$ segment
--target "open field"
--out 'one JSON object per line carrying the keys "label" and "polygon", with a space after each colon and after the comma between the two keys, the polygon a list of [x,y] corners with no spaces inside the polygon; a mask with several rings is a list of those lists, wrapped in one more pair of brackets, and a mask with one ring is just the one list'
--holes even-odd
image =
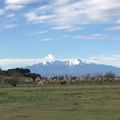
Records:
{"label": "open field", "polygon": [[41,88],[37,87],[30,87],[24,88],[26,87],[6,88],[0,88],[0,120],[120,120],[120,86],[80,86],[74,85],[72,86],[62,86],[52,87],[54,86],[49,87],[45,87]]}

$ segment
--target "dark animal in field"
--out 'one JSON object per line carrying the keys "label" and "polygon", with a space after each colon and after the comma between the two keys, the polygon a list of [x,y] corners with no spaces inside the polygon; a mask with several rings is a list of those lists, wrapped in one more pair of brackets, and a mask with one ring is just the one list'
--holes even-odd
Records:
{"label": "dark animal in field", "polygon": [[61,81],[60,83],[61,85],[65,85],[66,83],[66,81]]}

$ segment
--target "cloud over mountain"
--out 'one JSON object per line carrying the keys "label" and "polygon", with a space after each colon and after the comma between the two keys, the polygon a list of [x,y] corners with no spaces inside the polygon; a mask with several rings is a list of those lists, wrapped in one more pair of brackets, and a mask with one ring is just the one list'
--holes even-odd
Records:
{"label": "cloud over mountain", "polygon": [[118,67],[120,67],[120,55],[115,55],[107,56],[101,55],[103,56],[98,56],[94,57],[96,56],[86,58],[82,58],[81,61],[79,59],[75,58],[71,59],[68,58],[64,59],[66,58],[62,59],[63,58],[59,59],[55,57],[51,54],[49,54],[43,58],[18,58],[14,59],[16,58],[6,59],[0,59],[0,67],[2,67],[4,69],[18,67],[23,67],[30,66],[36,64],[42,63],[44,65],[48,64],[46,63],[51,63],[55,61],[60,61],[62,62],[67,61],[66,65],[67,64],[71,66],[78,65],[79,65],[82,60],[85,63],[92,63],[101,64],[110,65]]}

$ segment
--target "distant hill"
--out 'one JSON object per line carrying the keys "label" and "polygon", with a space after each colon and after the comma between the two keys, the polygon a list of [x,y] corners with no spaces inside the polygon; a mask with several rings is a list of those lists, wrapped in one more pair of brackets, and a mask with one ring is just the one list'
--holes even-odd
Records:
{"label": "distant hill", "polygon": [[94,75],[99,74],[105,74],[105,73],[110,71],[115,73],[118,76],[120,76],[120,68],[115,67],[107,65],[101,64],[97,64],[90,62],[83,61],[78,59],[74,59],[76,60],[71,60],[61,61],[63,60],[47,61],[42,63],[42,62],[38,64],[35,64],[31,66],[26,67],[31,70],[31,72],[37,73],[42,75],[43,76],[50,77],[54,76],[58,75],[56,76],[65,75],[76,76],[80,76],[88,74]]}

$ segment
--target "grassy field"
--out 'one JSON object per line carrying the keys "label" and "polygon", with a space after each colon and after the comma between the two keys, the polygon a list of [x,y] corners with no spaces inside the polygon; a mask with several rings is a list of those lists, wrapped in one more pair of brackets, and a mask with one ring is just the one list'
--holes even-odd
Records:
{"label": "grassy field", "polygon": [[59,86],[55,87],[43,87],[45,88],[32,87],[24,88],[26,87],[6,88],[0,88],[0,120],[120,120],[120,86],[63,86]]}

